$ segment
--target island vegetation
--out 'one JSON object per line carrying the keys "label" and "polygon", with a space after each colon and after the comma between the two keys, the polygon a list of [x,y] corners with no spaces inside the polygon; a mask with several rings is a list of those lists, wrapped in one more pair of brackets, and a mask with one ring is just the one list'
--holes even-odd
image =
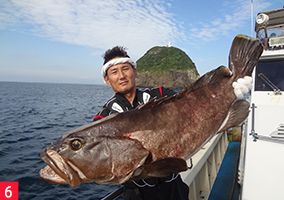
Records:
{"label": "island vegetation", "polygon": [[156,46],[147,51],[137,62],[138,77],[136,80],[137,85],[141,87],[154,87],[161,86],[173,88],[179,88],[181,89],[195,81],[199,76],[194,63],[188,55],[183,51],[175,47],[165,47]]}

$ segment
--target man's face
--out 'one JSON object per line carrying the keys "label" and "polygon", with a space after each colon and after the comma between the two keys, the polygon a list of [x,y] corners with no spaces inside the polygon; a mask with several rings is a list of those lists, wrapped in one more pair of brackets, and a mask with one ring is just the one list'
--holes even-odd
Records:
{"label": "man's face", "polygon": [[133,91],[136,87],[135,86],[135,79],[137,76],[137,70],[130,65],[132,64],[126,63],[120,63],[122,64],[117,64],[110,67],[107,71],[107,75],[105,76],[104,77],[105,82],[110,86],[111,86],[115,93],[119,92],[123,94],[126,94]]}

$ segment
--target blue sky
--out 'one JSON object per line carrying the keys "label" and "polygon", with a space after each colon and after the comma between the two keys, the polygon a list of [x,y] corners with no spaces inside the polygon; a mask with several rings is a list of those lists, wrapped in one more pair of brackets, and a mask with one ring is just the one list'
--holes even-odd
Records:
{"label": "blue sky", "polygon": [[[0,81],[40,82],[63,83],[104,84],[100,71],[103,63],[102,55],[108,49],[118,45],[128,47],[128,52],[132,59],[136,61],[145,54],[147,50],[155,46],[166,46],[170,41],[173,46],[181,49],[192,59],[201,75],[221,65],[227,66],[229,50],[233,39],[237,34],[251,35],[251,0],[202,0],[196,1],[188,0],[68,0],[6,0],[0,2]],[[280,8],[284,6],[284,0],[253,0],[253,13],[254,19],[258,12]]]}

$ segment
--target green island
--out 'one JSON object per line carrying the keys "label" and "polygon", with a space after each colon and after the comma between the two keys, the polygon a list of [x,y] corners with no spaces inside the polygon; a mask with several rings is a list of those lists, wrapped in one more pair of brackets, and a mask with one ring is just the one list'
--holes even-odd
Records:
{"label": "green island", "polygon": [[160,71],[179,70],[183,70],[196,69],[195,65],[187,54],[181,50],[175,47],[162,47],[156,46],[147,51],[145,55],[140,58],[137,62],[137,71],[141,73],[146,72],[156,72]]}
{"label": "green island", "polygon": [[155,87],[162,86],[172,88],[181,89],[191,84],[199,78],[199,74],[194,63],[188,55],[183,51],[175,47],[163,46],[155,46],[146,52],[137,62],[137,67],[138,77],[136,78],[136,82],[137,86],[142,87]]}

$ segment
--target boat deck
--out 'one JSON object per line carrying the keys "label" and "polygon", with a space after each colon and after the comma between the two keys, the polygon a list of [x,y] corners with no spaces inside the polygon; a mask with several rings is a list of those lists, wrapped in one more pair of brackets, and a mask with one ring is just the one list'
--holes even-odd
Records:
{"label": "boat deck", "polygon": [[236,184],[237,181],[235,175],[235,171],[238,166],[239,149],[240,149],[241,142],[229,142],[222,164],[218,173],[209,197],[208,199],[211,200],[237,200],[238,198],[239,192],[239,188],[238,184]]}

